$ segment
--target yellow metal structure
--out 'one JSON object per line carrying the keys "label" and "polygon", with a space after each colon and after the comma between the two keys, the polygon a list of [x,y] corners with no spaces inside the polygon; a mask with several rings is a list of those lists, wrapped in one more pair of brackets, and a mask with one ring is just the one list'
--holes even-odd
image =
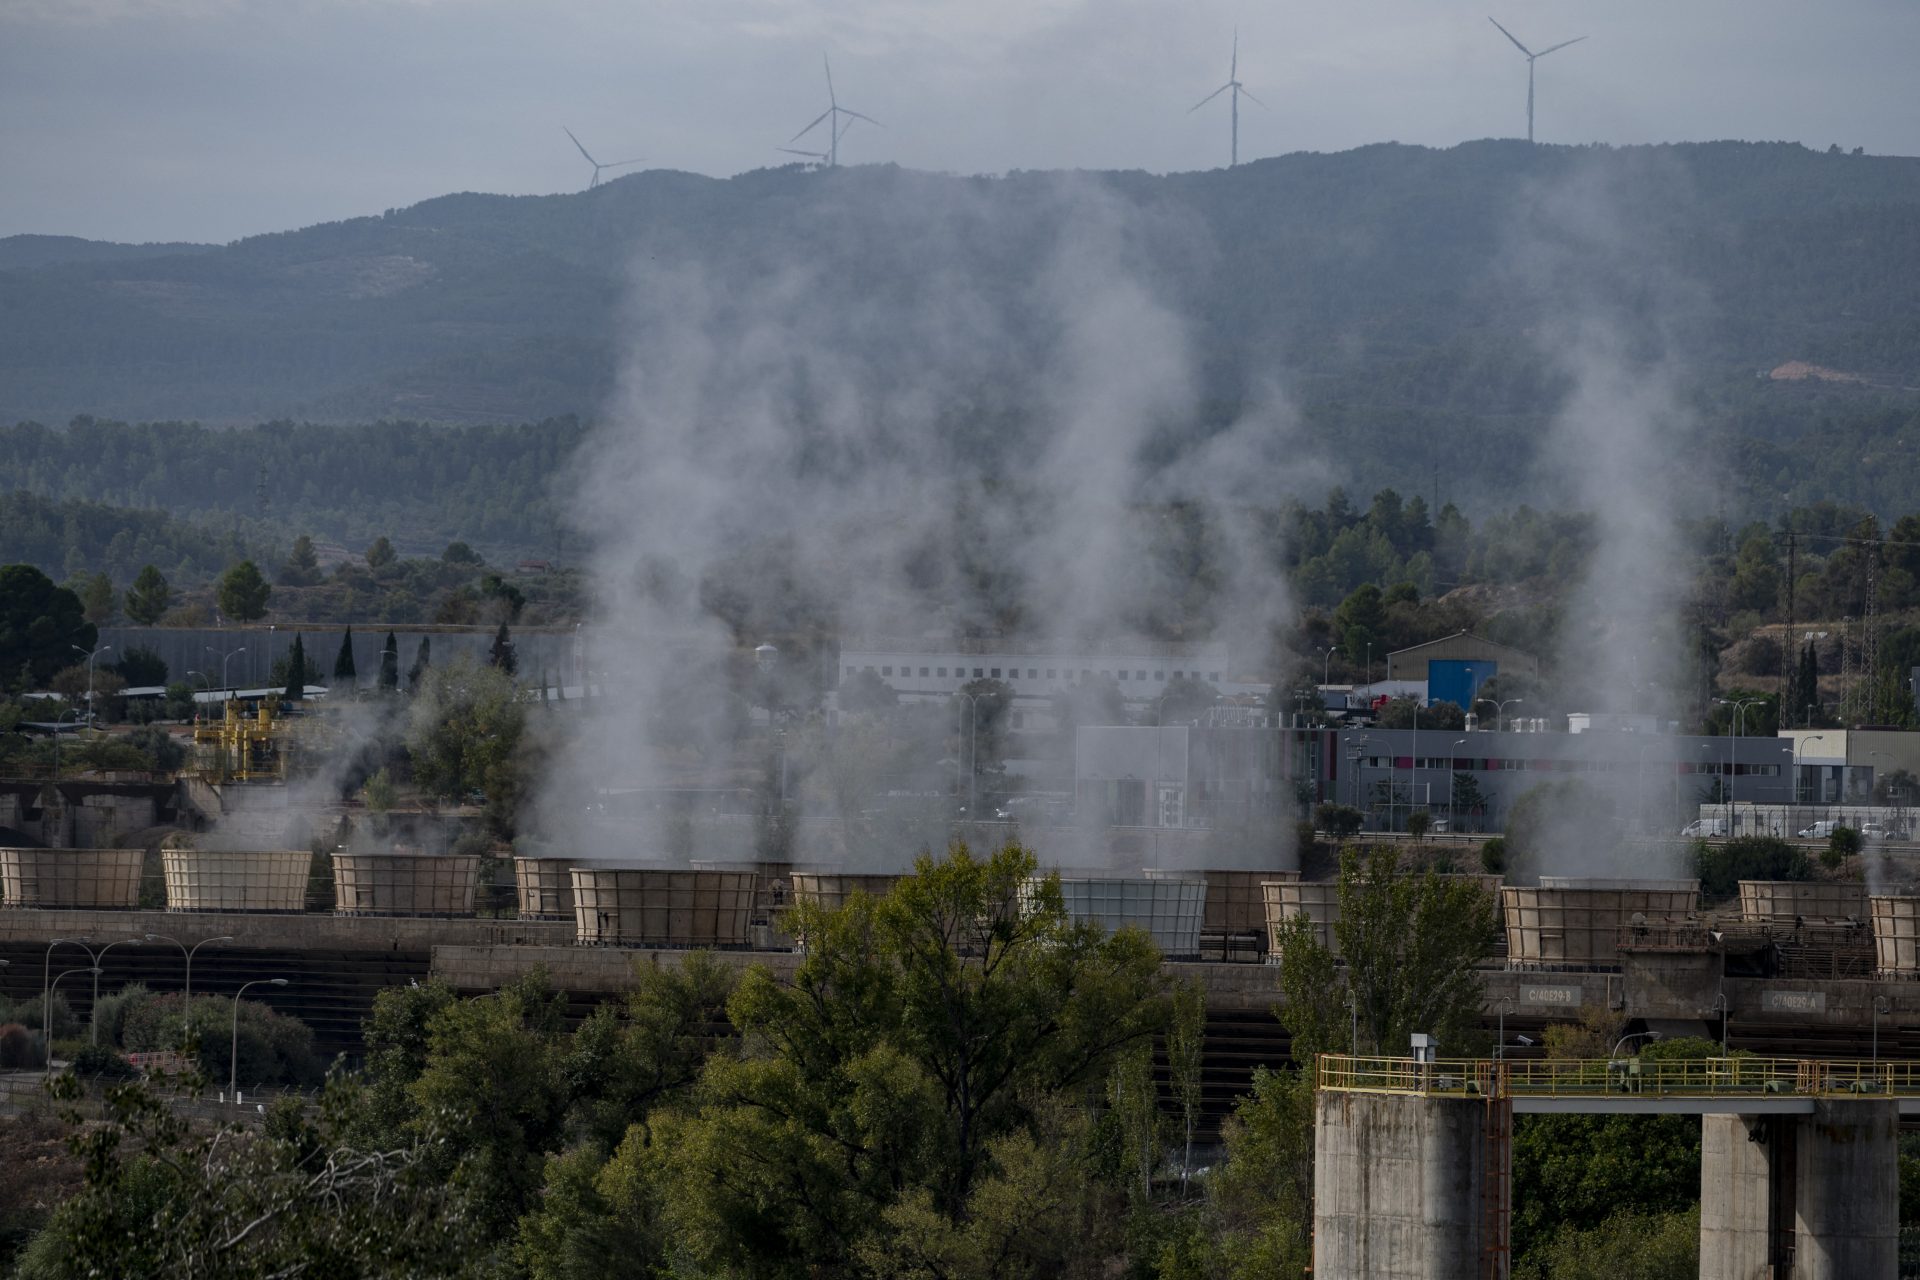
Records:
{"label": "yellow metal structure", "polygon": [[287,727],[276,720],[271,706],[263,701],[254,715],[244,714],[236,700],[225,702],[222,719],[195,724],[196,770],[209,782],[248,781],[282,781],[287,777],[290,737]]}
{"label": "yellow metal structure", "polygon": [[1920,1098],[1920,1061],[1807,1060],[1786,1058],[1732,1057],[1686,1060],[1629,1058],[1579,1061],[1456,1059],[1422,1062],[1407,1058],[1324,1055],[1317,1062],[1320,1089],[1344,1092],[1475,1098],[1619,1098],[1624,1095],[1661,1098],[1818,1097],[1862,1097]]}

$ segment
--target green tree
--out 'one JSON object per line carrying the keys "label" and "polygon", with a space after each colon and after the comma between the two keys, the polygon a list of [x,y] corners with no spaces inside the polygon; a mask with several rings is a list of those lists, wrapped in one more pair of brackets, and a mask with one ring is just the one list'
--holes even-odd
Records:
{"label": "green tree", "polygon": [[352,642],[351,626],[345,629],[333,668],[332,677],[336,686],[349,693],[354,689],[357,679]]}
{"label": "green tree", "polygon": [[70,589],[56,586],[42,571],[29,565],[11,565],[0,568],[0,671],[9,674],[24,672],[35,685],[46,681],[71,662],[74,648],[91,651],[98,641],[97,627],[86,619],[81,601]]}
{"label": "green tree", "polygon": [[300,702],[305,696],[305,687],[318,672],[312,672],[305,651],[303,637],[297,633],[286,661],[284,700],[290,704]]}
{"label": "green tree", "polygon": [[397,558],[397,553],[386,535],[379,535],[368,548],[364,557],[368,568],[377,572],[393,564]]}
{"label": "green tree", "polygon": [[1216,1215],[1218,1233],[1230,1277],[1300,1276],[1310,1268],[1312,1247],[1315,1088],[1308,1070],[1255,1067],[1250,1092],[1235,1100],[1233,1113],[1223,1125],[1222,1140],[1227,1159],[1209,1184],[1209,1202]]}
{"label": "green tree", "polygon": [[377,688],[384,692],[394,692],[398,690],[399,679],[397,634],[390,631],[380,655],[380,664],[377,680]]}
{"label": "green tree", "polygon": [[138,625],[151,626],[159,622],[172,605],[172,590],[167,580],[153,564],[147,564],[140,571],[125,596],[124,607],[128,618]]}
{"label": "green tree", "polygon": [[312,537],[303,533],[294,539],[286,561],[282,566],[277,576],[281,584],[291,586],[302,586],[314,584],[320,577],[318,556]]}
{"label": "green tree", "polygon": [[449,543],[443,552],[442,559],[447,564],[460,566],[477,565],[483,563],[482,557],[466,542],[457,540]]}
{"label": "green tree", "polygon": [[81,581],[78,591],[87,620],[98,626],[104,626],[112,622],[116,612],[117,594],[111,579],[105,572],[88,575]]}
{"label": "green tree", "polygon": [[139,1082],[110,1086],[82,1120],[80,1084],[69,1074],[56,1083],[55,1094],[74,1129],[71,1145],[83,1162],[83,1183],[78,1193],[61,1203],[24,1252],[18,1272],[26,1280],[74,1280],[102,1276],[187,1276],[248,1280],[290,1275],[448,1277],[468,1274],[473,1245],[449,1190],[429,1174],[434,1141],[382,1133],[377,1143],[359,1143],[348,1136],[357,1093],[351,1084],[337,1082],[312,1109],[291,1098],[276,1102],[263,1126],[243,1132],[235,1124],[195,1124]]}
{"label": "green tree", "polygon": [[908,1245],[906,1221],[933,1217],[963,1230],[980,1191],[1008,1170],[996,1160],[999,1142],[1044,1136],[1035,1108],[1049,1096],[1070,1098],[1105,1080],[1116,1055],[1163,1026],[1166,1014],[1157,954],[1146,936],[1132,929],[1113,935],[1068,920],[1055,879],[1036,880],[1033,854],[1013,846],[982,860],[958,846],[943,860],[925,856],[885,900],[857,895],[838,911],[796,906],[792,925],[808,942],[791,981],[777,981],[764,969],[749,970],[727,1007],[746,1050],[739,1059],[709,1058],[699,1089],[699,1113],[656,1131],[659,1144],[673,1150],[665,1195],[668,1217],[691,1270],[798,1276],[815,1267],[844,1274],[853,1259]]}
{"label": "green tree", "polygon": [[154,649],[144,646],[136,646],[127,649],[113,666],[128,686],[164,686],[167,682],[168,668],[165,662]]}
{"label": "green tree", "polygon": [[1292,1034],[1296,1059],[1341,1049],[1356,1035],[1359,1053],[1402,1053],[1414,1032],[1432,1033],[1449,1054],[1469,1053],[1476,1045],[1484,986],[1475,966],[1492,953],[1497,928],[1494,897],[1473,880],[1399,874],[1399,853],[1390,846],[1361,853],[1350,848],[1342,853],[1338,892],[1341,919],[1333,926],[1345,967],[1339,967],[1303,915],[1275,930],[1284,1003],[1278,1014]]}
{"label": "green tree", "polygon": [[219,607],[228,617],[241,622],[250,622],[265,616],[272,588],[251,559],[235,563],[220,578],[216,588],[216,597]]}
{"label": "green tree", "polygon": [[1353,589],[1334,613],[1334,625],[1347,655],[1347,662],[1359,664],[1364,671],[1370,656],[1384,658],[1384,649],[1379,642],[1386,615],[1381,589],[1374,582],[1366,582]]}
{"label": "green tree", "polygon": [[515,646],[510,636],[507,623],[503,621],[500,625],[489,651],[489,664],[510,678],[517,673],[517,655]]}
{"label": "green tree", "polygon": [[415,658],[407,673],[407,683],[410,691],[417,690],[431,664],[430,635],[421,635]]}
{"label": "green tree", "polygon": [[510,836],[533,764],[523,749],[526,727],[526,707],[512,678],[498,667],[482,666],[464,658],[431,669],[413,701],[405,738],[417,784],[429,793],[450,801],[461,801],[474,791],[483,794],[497,831]]}

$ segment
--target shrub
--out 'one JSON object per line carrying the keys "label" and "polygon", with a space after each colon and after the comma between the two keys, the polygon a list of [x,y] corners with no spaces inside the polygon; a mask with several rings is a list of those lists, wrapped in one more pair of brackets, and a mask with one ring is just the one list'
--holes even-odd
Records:
{"label": "shrub", "polygon": [[1859,854],[1863,847],[1864,841],[1859,829],[1842,826],[1834,829],[1830,835],[1827,849],[1823,856],[1823,862],[1830,867],[1837,867],[1846,857]]}
{"label": "shrub", "polygon": [[1745,836],[1729,840],[1716,847],[1700,840],[1694,847],[1695,871],[1701,882],[1702,893],[1710,897],[1725,897],[1736,893],[1739,880],[1807,880],[1813,875],[1812,864],[1804,851],[1782,839],[1769,836]]}
{"label": "shrub", "polygon": [[[313,1053],[311,1031],[304,1023],[250,1000],[240,1002],[237,1045],[239,1078],[243,1085],[279,1084],[316,1085],[324,1075],[323,1066]],[[226,1080],[234,1034],[234,1001],[224,997],[198,997],[192,1001],[191,1034],[199,1048],[199,1068],[209,1079]],[[182,1000],[176,992],[147,999],[126,1010],[123,1044],[131,1051],[154,1051],[180,1048]]]}
{"label": "shrub", "polygon": [[43,1066],[44,1060],[34,1034],[19,1023],[10,1023],[0,1027],[0,1069],[25,1069]]}
{"label": "shrub", "polygon": [[1507,864],[1506,844],[1503,837],[1495,836],[1483,842],[1480,852],[1480,861],[1483,871],[1490,874],[1503,874]]}
{"label": "shrub", "polygon": [[138,1071],[118,1053],[106,1045],[88,1044],[77,1051],[72,1057],[69,1069],[75,1074],[86,1078],[128,1079],[137,1075]]}
{"label": "shrub", "polygon": [[1431,815],[1423,811],[1416,810],[1407,816],[1407,830],[1410,836],[1416,839],[1424,838],[1430,828],[1432,820]]}
{"label": "shrub", "polygon": [[1330,803],[1317,806],[1314,815],[1315,827],[1328,832],[1337,842],[1347,840],[1360,831],[1365,818],[1360,810],[1350,806]]}

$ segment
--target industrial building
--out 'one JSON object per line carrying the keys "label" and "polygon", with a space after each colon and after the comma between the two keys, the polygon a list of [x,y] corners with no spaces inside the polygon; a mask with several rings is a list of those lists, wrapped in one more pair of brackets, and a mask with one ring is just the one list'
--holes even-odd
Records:
{"label": "industrial building", "polygon": [[1279,728],[1173,725],[1169,726],[1084,726],[1077,729],[1075,771],[1076,821],[1084,826],[1237,829],[1293,817],[1297,806],[1292,778],[1300,776],[1302,734]]}
{"label": "industrial building", "polygon": [[1387,654],[1385,680],[1423,682],[1426,687],[1426,703],[1450,702],[1470,711],[1481,687],[1503,670],[1531,678],[1538,676],[1539,658],[1529,653],[1464,631]]}
{"label": "industrial building", "polygon": [[1190,645],[1138,641],[1108,645],[1043,642],[1025,645],[999,639],[976,642],[950,637],[925,641],[897,638],[856,640],[841,647],[840,680],[865,672],[877,676],[906,699],[946,699],[974,680],[991,679],[1006,682],[1018,698],[1045,698],[1071,691],[1077,684],[1100,677],[1113,678],[1129,702],[1146,702],[1158,697],[1171,679],[1188,678],[1210,684],[1226,696],[1267,696],[1268,682],[1240,678],[1227,645],[1215,643]]}
{"label": "industrial building", "polygon": [[[1791,729],[1780,731],[1780,739],[1791,742],[1796,769],[1796,802],[1809,805],[1866,804],[1872,796],[1878,779],[1900,771],[1920,779],[1920,732],[1872,728],[1849,729]],[[1920,800],[1919,794],[1896,797],[1910,807]]]}
{"label": "industrial building", "polygon": [[[1647,829],[1678,828],[1705,800],[1726,798],[1725,782],[1735,803],[1784,804],[1792,800],[1793,744],[1781,738],[1590,732],[1567,733],[1472,730],[1392,730],[1369,728],[1326,731],[1314,759],[1313,786],[1319,800],[1351,805],[1367,812],[1370,829],[1404,828],[1408,813],[1421,810],[1436,819],[1454,817],[1461,829],[1499,831],[1514,800],[1541,783],[1579,778],[1642,809],[1668,801],[1672,807],[1642,814]],[[1471,782],[1481,798],[1477,813],[1458,806],[1463,779]]]}

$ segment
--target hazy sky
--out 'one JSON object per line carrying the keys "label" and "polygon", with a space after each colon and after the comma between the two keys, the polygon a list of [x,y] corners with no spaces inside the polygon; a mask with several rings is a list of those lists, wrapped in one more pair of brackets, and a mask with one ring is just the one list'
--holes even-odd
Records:
{"label": "hazy sky", "polygon": [[[1192,116],[1187,109],[1226,79],[1233,27],[1240,26],[1242,82],[1268,106],[1242,109],[1241,158],[1393,140],[1433,145],[1524,132],[1526,61],[1487,23],[1488,0],[1360,0],[1254,4],[1215,0],[335,0],[0,0],[0,235],[31,231],[128,240],[220,240],[362,214],[457,190],[539,194],[585,186],[589,170],[560,130],[567,124],[602,161],[645,155],[649,165],[725,175],[787,159],[774,150],[827,105],[820,54],[831,54],[842,103],[876,117],[886,128],[854,126],[841,159],[962,172],[1071,167],[1181,170],[1225,164],[1229,116],[1224,96]],[[1607,0],[1494,0],[1500,20],[1535,49],[1583,33],[1591,39],[1540,61],[1538,136],[1550,142],[1781,139],[1920,154],[1920,0]]]}

